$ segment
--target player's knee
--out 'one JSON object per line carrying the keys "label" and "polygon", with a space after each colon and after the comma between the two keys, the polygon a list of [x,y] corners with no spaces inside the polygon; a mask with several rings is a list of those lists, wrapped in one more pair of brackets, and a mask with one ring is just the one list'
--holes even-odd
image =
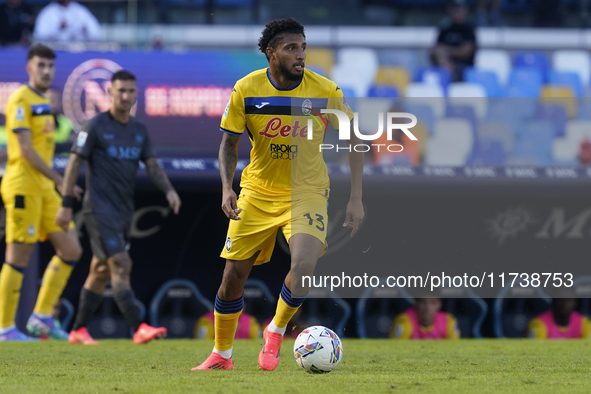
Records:
{"label": "player's knee", "polygon": [[79,243],[77,242],[70,246],[61,253],[61,258],[62,258],[67,261],[74,261],[76,262],[80,260],[83,252],[81,247]]}
{"label": "player's knee", "polygon": [[304,275],[310,274],[314,271],[317,260],[317,258],[310,256],[306,257],[305,255],[300,257],[292,257],[291,270],[297,273]]}

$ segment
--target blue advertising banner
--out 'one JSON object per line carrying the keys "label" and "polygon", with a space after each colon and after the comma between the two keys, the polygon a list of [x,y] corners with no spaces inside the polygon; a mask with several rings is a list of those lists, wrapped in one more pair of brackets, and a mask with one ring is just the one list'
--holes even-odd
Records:
{"label": "blue advertising banner", "polygon": [[[221,137],[219,130],[220,119],[228,101],[235,82],[254,70],[266,67],[267,63],[263,55],[254,51],[244,50],[204,50],[187,52],[142,51],[110,52],[57,52],[54,86],[50,92],[54,112],[66,115],[62,119],[70,123],[73,130],[78,131],[83,122],[111,106],[107,91],[112,73],[121,69],[127,69],[135,74],[138,80],[139,96],[133,112],[138,119],[148,124],[153,140],[160,156],[185,156],[216,157]],[[25,49],[2,49],[0,55],[0,126],[5,124],[4,113],[6,102],[11,93],[29,79],[25,71],[26,55]],[[243,153],[248,153],[250,143],[243,140],[241,147]]]}

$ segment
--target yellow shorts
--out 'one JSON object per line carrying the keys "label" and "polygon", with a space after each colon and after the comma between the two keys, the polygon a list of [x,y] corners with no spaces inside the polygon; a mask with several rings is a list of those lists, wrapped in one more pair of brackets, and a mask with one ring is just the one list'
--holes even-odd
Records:
{"label": "yellow shorts", "polygon": [[225,245],[221,254],[222,258],[234,260],[246,260],[253,256],[256,252],[260,252],[254,264],[259,265],[269,261],[275,245],[278,229],[281,229],[287,241],[295,234],[309,234],[320,240],[325,245],[320,255],[324,254],[326,247],[326,237],[328,221],[327,214],[327,198],[320,195],[314,195],[294,201],[281,201],[277,202],[265,201],[249,197],[242,193],[237,202],[238,208],[243,210],[240,214],[241,220],[230,220]]}
{"label": "yellow shorts", "polygon": [[47,240],[49,234],[63,230],[55,223],[56,215],[61,205],[62,199],[55,189],[42,194],[29,194],[25,195],[16,193],[3,193],[2,197],[6,211],[6,243],[20,242],[29,244]]}

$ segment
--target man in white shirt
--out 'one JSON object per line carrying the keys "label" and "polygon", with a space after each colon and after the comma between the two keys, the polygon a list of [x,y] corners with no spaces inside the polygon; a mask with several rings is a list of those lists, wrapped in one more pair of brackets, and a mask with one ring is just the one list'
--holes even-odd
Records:
{"label": "man in white shirt", "polygon": [[55,0],[41,10],[37,18],[34,33],[35,39],[39,41],[55,41],[66,42],[95,41],[101,39],[101,28],[99,23],[95,16],[84,6],[72,0]]}

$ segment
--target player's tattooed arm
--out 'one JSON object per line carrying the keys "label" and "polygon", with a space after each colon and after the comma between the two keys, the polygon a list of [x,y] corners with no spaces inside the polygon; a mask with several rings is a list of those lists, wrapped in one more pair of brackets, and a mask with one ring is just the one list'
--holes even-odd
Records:
{"label": "player's tattooed arm", "polygon": [[162,167],[158,163],[154,157],[149,157],[145,162],[146,170],[149,177],[154,185],[160,190],[165,193],[169,191],[174,189]]}
{"label": "player's tattooed arm", "polygon": [[178,213],[181,205],[181,201],[165,172],[154,157],[150,157],[143,163],[145,164],[147,173],[153,184],[166,195],[170,207],[176,215]]}
{"label": "player's tattooed arm", "polygon": [[223,194],[222,199],[222,209],[228,218],[235,220],[240,220],[239,214],[241,210],[237,208],[237,197],[232,187],[233,180],[238,160],[238,145],[240,136],[234,136],[224,132],[220,147],[219,154],[219,166],[222,185],[222,190]]}

